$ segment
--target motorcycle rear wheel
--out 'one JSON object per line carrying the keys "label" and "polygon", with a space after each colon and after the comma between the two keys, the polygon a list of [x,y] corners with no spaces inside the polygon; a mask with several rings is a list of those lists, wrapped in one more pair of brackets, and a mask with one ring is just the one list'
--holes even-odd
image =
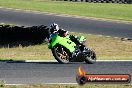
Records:
{"label": "motorcycle rear wheel", "polygon": [[85,62],[88,64],[94,64],[96,61],[96,56],[95,52],[91,50],[89,54],[90,55],[87,55],[86,59],[85,57]]}

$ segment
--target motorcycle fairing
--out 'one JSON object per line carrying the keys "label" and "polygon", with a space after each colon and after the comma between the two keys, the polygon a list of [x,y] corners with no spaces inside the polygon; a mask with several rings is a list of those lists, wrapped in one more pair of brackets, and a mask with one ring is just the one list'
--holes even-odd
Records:
{"label": "motorcycle fairing", "polygon": [[64,37],[60,37],[59,35],[55,33],[56,34],[52,34],[51,38],[52,36],[51,40],[52,38],[51,43],[48,44],[48,46],[50,49],[54,47],[55,45],[59,44],[67,48],[71,53],[75,51],[76,44],[70,40],[69,36]]}

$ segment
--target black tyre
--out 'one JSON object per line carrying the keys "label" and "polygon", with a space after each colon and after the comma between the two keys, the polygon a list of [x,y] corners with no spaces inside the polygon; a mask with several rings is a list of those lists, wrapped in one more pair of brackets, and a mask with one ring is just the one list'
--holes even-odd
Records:
{"label": "black tyre", "polygon": [[85,62],[89,64],[94,64],[96,61],[96,56],[95,52],[91,50],[85,59]]}
{"label": "black tyre", "polygon": [[70,56],[69,55],[69,50],[64,47],[60,45],[56,45],[58,46],[55,46],[52,50],[53,55],[58,62],[64,64],[69,63]]}

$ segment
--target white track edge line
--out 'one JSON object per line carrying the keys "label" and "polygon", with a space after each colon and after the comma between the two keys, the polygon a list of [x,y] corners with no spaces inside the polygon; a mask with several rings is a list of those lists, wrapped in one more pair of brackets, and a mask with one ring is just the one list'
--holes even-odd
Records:
{"label": "white track edge line", "polygon": [[[25,62],[58,62],[55,60],[25,60]],[[132,60],[97,60],[97,62],[119,62],[128,61],[132,61]]]}
{"label": "white track edge line", "polygon": [[[71,85],[72,84],[77,85],[79,83],[39,83],[43,85],[47,84],[51,85],[54,84],[52,85],[57,84],[58,84]],[[4,84],[9,86],[10,85],[19,85],[17,86],[22,85],[33,85],[31,84]],[[37,83],[36,85],[38,85]]]}

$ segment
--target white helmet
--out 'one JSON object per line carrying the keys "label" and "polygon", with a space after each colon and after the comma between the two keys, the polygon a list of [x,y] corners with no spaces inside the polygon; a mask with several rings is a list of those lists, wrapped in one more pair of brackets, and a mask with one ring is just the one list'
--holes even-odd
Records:
{"label": "white helmet", "polygon": [[58,24],[54,23],[50,25],[52,31],[56,32],[60,29],[59,28]]}

